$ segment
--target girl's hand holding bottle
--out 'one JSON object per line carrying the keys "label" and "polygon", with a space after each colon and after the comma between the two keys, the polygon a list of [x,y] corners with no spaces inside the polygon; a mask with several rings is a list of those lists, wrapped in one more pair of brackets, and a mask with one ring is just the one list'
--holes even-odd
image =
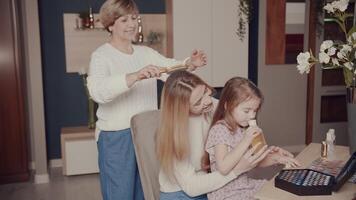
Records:
{"label": "girl's hand holding bottle", "polygon": [[[262,132],[262,131],[259,127],[255,126],[251,126],[245,130],[245,133],[243,139],[241,140],[241,144],[247,145],[248,148],[250,146],[252,141],[258,134]],[[260,145],[256,145],[257,147]]]}
{"label": "girl's hand holding bottle", "polygon": [[266,158],[266,157],[270,152],[266,145],[258,151],[255,153],[254,153],[256,150],[258,146],[258,144],[247,151],[245,153],[238,163],[237,164],[233,169],[233,170],[236,175],[246,172],[256,167],[260,162]]}

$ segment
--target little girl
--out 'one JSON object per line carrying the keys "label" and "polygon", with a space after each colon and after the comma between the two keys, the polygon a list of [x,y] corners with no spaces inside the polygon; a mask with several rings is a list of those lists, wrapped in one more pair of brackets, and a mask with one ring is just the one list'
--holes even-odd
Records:
{"label": "little girl", "polygon": [[[263,100],[262,92],[251,82],[244,78],[237,77],[231,79],[226,83],[222,92],[220,100],[214,115],[208,138],[206,144],[206,150],[209,154],[210,162],[212,171],[218,171],[222,174],[228,174],[234,167],[237,164],[244,159],[244,154],[248,149],[254,137],[261,133],[261,129],[254,127],[248,127],[248,122],[256,117],[256,113],[259,109]],[[255,194],[267,180],[258,180],[249,178],[246,173],[241,175],[223,187],[208,194],[208,200],[215,200],[237,199],[241,200],[248,199],[252,199]],[[264,167],[279,163],[294,167],[299,165],[290,153],[278,147],[270,147],[271,152],[257,166]]]}

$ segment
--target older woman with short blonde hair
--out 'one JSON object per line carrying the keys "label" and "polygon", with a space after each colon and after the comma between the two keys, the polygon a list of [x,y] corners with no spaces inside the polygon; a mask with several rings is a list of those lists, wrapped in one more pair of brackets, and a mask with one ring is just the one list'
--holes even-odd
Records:
{"label": "older woman with short blonde hair", "polygon": [[[174,59],[166,58],[151,48],[132,44],[132,41],[136,39],[138,27],[138,9],[134,1],[130,0],[107,0],[102,6],[100,10],[100,19],[105,28],[110,32],[109,41],[99,47],[92,53],[87,81],[90,95],[93,100],[98,103],[97,118],[98,116],[96,135],[98,149],[101,189],[104,200],[128,200],[143,199],[143,194],[139,175],[131,136],[130,121],[131,117],[138,113],[149,110],[157,109],[157,78],[161,78],[160,67],[163,67],[183,64],[183,62]],[[190,70],[206,65],[206,57],[204,53],[200,51],[196,51],[184,64],[188,65]]]}
{"label": "older woman with short blonde hair", "polygon": [[139,12],[137,7],[135,3],[132,1],[109,0],[108,0],[102,5],[102,6],[100,10],[100,21],[104,27],[106,29],[107,29],[115,23],[116,19],[117,19],[122,16],[129,14],[137,14],[137,16]]}

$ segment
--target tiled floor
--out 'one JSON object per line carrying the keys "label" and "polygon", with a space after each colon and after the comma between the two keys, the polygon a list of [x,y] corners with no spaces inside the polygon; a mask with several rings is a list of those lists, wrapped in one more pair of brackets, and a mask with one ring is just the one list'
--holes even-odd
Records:
{"label": "tiled floor", "polygon": [[[44,184],[35,184],[31,181],[23,183],[16,183],[12,184],[0,185],[0,200],[102,200],[101,195],[99,178],[98,174],[83,175],[75,176],[63,176],[62,173],[61,168],[52,168],[50,172],[50,183]],[[273,175],[283,168],[283,166],[274,166],[263,169],[253,170],[248,174],[252,177],[260,179],[261,178],[269,179],[273,177]]]}
{"label": "tiled floor", "polygon": [[75,176],[63,176],[62,173],[61,168],[52,168],[50,172],[50,182],[46,184],[34,184],[33,181],[21,183],[8,184],[4,185],[0,185],[0,199],[3,200],[101,200],[100,184],[99,179],[99,175],[95,174]]}

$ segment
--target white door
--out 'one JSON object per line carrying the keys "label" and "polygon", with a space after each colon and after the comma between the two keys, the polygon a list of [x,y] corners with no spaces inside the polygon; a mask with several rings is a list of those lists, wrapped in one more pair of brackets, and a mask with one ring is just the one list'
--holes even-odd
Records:
{"label": "white door", "polygon": [[[267,0],[265,1],[259,1],[259,38],[258,82],[258,86],[263,92],[265,99],[258,117],[259,123],[265,134],[267,141],[270,145],[277,145],[282,146],[293,152],[297,152],[304,148],[305,144],[306,126],[306,112],[307,76],[300,75],[296,69],[296,60],[294,64],[266,64],[266,51],[277,51],[273,48],[267,49],[266,40],[267,29],[272,25],[267,26],[267,2],[276,5],[276,0]],[[296,12],[286,12],[285,19],[287,23],[285,29],[285,34],[293,35],[298,33],[304,34],[304,41],[307,41],[307,27],[303,26],[309,17],[300,17],[301,22],[294,22],[288,19],[298,19],[294,17],[288,18]],[[304,2],[304,7],[299,4],[292,6],[292,9],[288,6],[283,5],[286,9],[294,11],[298,8],[305,15],[308,6]],[[272,38],[272,43],[283,38]],[[304,51],[308,45],[304,42]],[[287,50],[292,47],[286,47]]]}

